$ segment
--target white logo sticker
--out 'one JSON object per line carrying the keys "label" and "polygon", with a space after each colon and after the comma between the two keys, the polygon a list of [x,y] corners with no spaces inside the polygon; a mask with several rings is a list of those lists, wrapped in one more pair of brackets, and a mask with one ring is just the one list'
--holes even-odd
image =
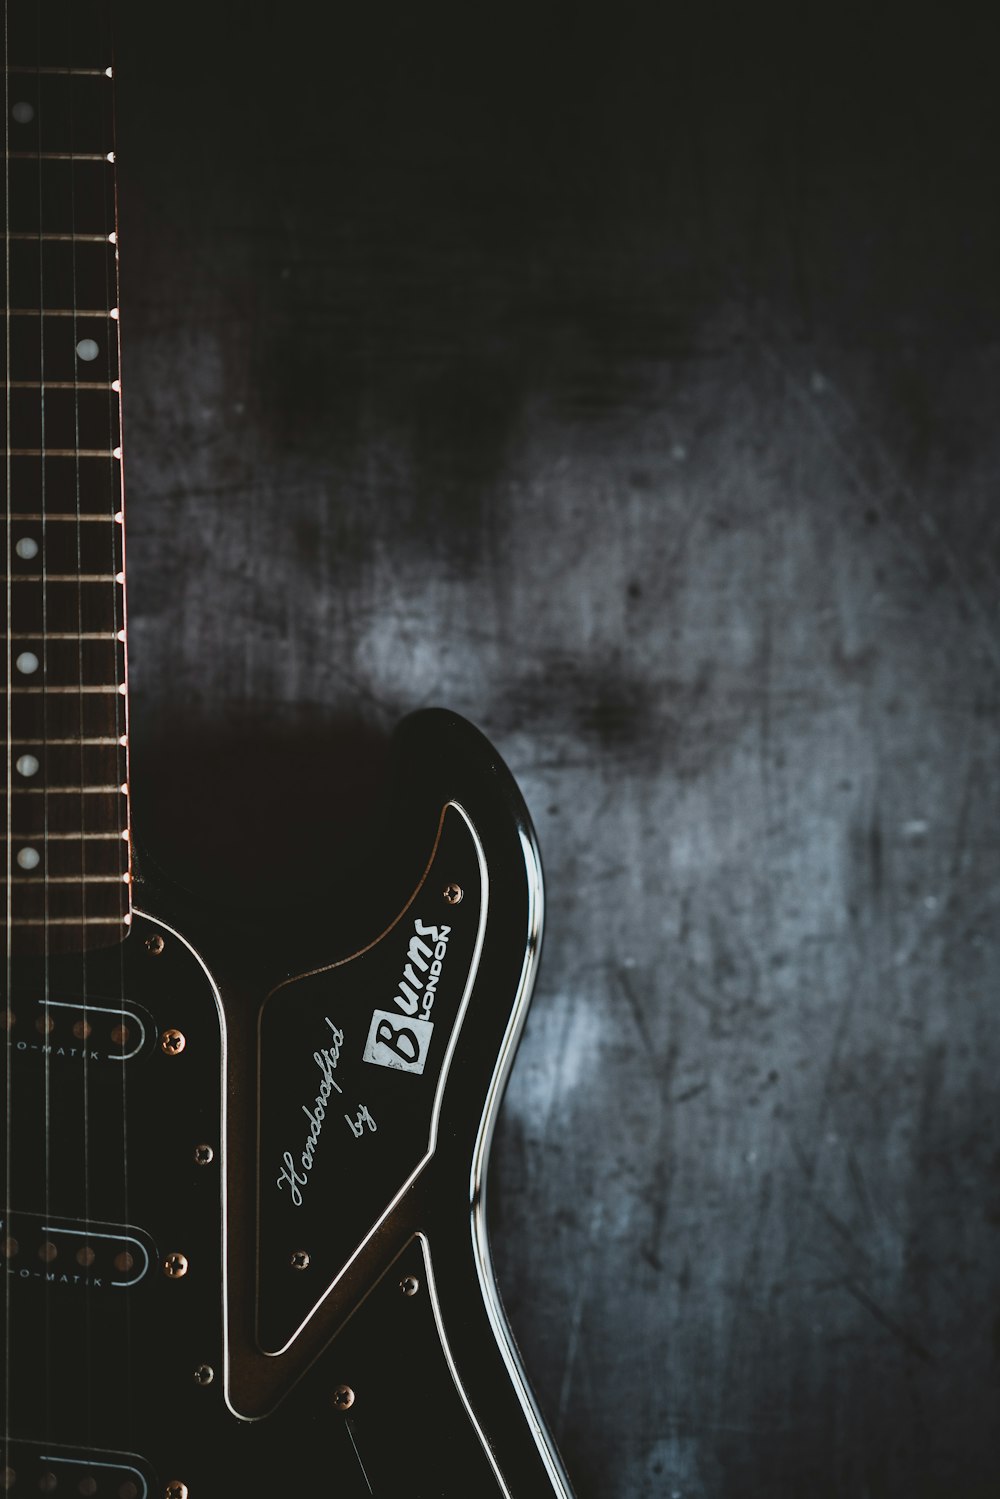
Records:
{"label": "white logo sticker", "polygon": [[423,1072],[433,1030],[433,1022],[375,1009],[364,1053],[364,1060],[379,1065],[418,1074]]}

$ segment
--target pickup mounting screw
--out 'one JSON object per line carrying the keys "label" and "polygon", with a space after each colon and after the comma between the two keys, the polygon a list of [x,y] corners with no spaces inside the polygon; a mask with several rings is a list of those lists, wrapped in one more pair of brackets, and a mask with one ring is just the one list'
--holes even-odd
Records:
{"label": "pickup mounting screw", "polygon": [[209,1364],[200,1364],[194,1371],[194,1380],[196,1384],[202,1387],[206,1387],[212,1383],[214,1379],[214,1370]]}
{"label": "pickup mounting screw", "polygon": [[411,1297],[417,1294],[420,1284],[418,1278],[411,1274],[403,1277],[400,1282],[400,1289],[404,1296]]}
{"label": "pickup mounting screw", "polygon": [[356,1397],[354,1391],[349,1385],[341,1384],[336,1387],[331,1397],[334,1408],[340,1411],[345,1411],[353,1405]]}
{"label": "pickup mounting screw", "polygon": [[164,950],[165,944],[164,938],[158,934],[154,934],[147,938],[145,944],[147,949],[152,956],[160,956]]}
{"label": "pickup mounting screw", "polygon": [[166,1485],[165,1492],[165,1499],[189,1499],[189,1490],[187,1485],[181,1481],[171,1481]]}
{"label": "pickup mounting screw", "polygon": [[292,1269],[299,1271],[303,1271],[308,1268],[311,1260],[309,1253],[304,1250],[297,1250],[292,1253],[290,1257],[290,1265]]}
{"label": "pickup mounting screw", "polygon": [[203,1143],[196,1146],[194,1152],[194,1159],[196,1164],[203,1166],[210,1164],[214,1158],[214,1151],[211,1144]]}
{"label": "pickup mounting screw", "polygon": [[160,1047],[164,1054],[171,1057],[180,1055],[186,1047],[186,1038],[182,1032],[173,1028],[164,1031],[160,1038]]}
{"label": "pickup mounting screw", "polygon": [[189,1261],[183,1253],[175,1251],[167,1255],[163,1261],[163,1270],[167,1278],[176,1279],[183,1278],[188,1273]]}
{"label": "pickup mounting screw", "polygon": [[443,895],[446,902],[451,905],[456,905],[460,903],[463,898],[464,893],[461,886],[453,881],[444,887]]}

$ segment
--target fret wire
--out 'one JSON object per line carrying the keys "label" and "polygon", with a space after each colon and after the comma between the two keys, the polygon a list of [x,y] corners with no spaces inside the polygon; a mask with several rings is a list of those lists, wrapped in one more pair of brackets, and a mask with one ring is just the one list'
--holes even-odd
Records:
{"label": "fret wire", "polygon": [[56,685],[26,686],[12,685],[8,691],[13,695],[30,695],[34,696],[53,695],[75,695],[80,694],[95,695],[120,693],[122,684],[99,685],[77,684],[72,686]]}
{"label": "fret wire", "polygon": [[116,244],[117,240],[106,234],[83,232],[63,232],[47,231],[35,233],[28,231],[10,231],[6,237],[11,240],[37,242],[79,242]]}
{"label": "fret wire", "polygon": [[26,786],[16,785],[11,788],[11,795],[110,794],[128,794],[122,790],[122,784],[98,785],[63,786]]}
{"label": "fret wire", "polygon": [[26,74],[88,76],[103,76],[109,79],[113,76],[111,68],[78,68],[70,66],[39,66],[8,64],[6,68],[7,73]]}
{"label": "fret wire", "polygon": [[61,317],[85,319],[100,319],[112,317],[118,309],[27,307],[9,307],[7,311],[8,316],[18,317],[29,316]]}
{"label": "fret wire", "polygon": [[7,151],[7,158],[11,160],[62,160],[101,163],[113,165],[115,160],[104,153],[81,153],[50,151]]}
{"label": "fret wire", "polygon": [[[116,832],[105,832],[75,831],[66,832],[51,830],[10,834],[11,840],[20,844],[46,840],[63,842],[67,841],[88,840],[126,842],[123,830]],[[0,842],[7,842],[6,834],[0,834]]]}
{"label": "fret wire", "polygon": [[[77,917],[54,917],[36,918],[12,917],[10,924],[16,926],[49,927],[54,926],[83,926],[96,924],[103,925],[115,924],[116,925],[129,924],[130,919],[127,913],[117,916],[107,916],[81,915]],[[3,921],[0,925],[7,925]]]}

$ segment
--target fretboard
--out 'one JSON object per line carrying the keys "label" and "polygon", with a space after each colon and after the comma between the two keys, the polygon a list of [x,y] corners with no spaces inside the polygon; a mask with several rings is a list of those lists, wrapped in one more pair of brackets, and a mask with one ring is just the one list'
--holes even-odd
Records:
{"label": "fretboard", "polygon": [[99,0],[5,0],[5,343],[4,354],[5,524],[2,545],[7,576],[4,616],[7,703],[3,841],[5,852],[2,922],[13,952],[76,951],[121,941],[130,915],[124,595],[117,272],[111,54],[105,7]]}

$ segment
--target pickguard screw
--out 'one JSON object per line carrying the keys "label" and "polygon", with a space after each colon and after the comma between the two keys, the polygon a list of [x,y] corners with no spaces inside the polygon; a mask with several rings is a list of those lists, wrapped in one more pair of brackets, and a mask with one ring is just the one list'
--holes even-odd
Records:
{"label": "pickguard screw", "polygon": [[349,1385],[341,1384],[334,1391],[331,1398],[334,1408],[341,1411],[347,1410],[354,1404],[356,1396],[354,1391]]}
{"label": "pickguard screw", "polygon": [[147,938],[145,944],[147,949],[152,956],[160,956],[164,950],[165,944],[164,938],[158,934],[154,934]]}
{"label": "pickguard screw", "polygon": [[464,893],[461,886],[456,883],[452,882],[444,887],[443,895],[446,902],[451,905],[456,905],[460,903],[463,898]]}
{"label": "pickguard screw", "polygon": [[211,1145],[203,1143],[196,1146],[194,1152],[194,1159],[197,1165],[204,1166],[210,1164],[214,1158],[214,1151]]}
{"label": "pickguard screw", "polygon": [[418,1278],[412,1274],[404,1276],[400,1282],[400,1289],[405,1296],[411,1297],[417,1294],[420,1284]]}
{"label": "pickguard screw", "polygon": [[173,1252],[166,1256],[163,1262],[163,1271],[168,1278],[175,1279],[183,1278],[188,1273],[189,1261],[183,1253]]}
{"label": "pickguard screw", "polygon": [[160,1047],[164,1054],[171,1057],[180,1055],[186,1047],[186,1038],[181,1031],[172,1028],[164,1031],[160,1039]]}
{"label": "pickguard screw", "polygon": [[194,1379],[196,1384],[202,1387],[206,1387],[212,1383],[214,1379],[214,1370],[209,1364],[201,1364],[194,1370]]}
{"label": "pickguard screw", "polygon": [[292,1253],[290,1257],[290,1264],[291,1268],[298,1271],[302,1271],[308,1268],[310,1263],[311,1258],[308,1252],[304,1250],[299,1250]]}
{"label": "pickguard screw", "polygon": [[165,1499],[189,1499],[189,1490],[187,1485],[181,1481],[172,1481],[167,1484],[165,1491]]}

